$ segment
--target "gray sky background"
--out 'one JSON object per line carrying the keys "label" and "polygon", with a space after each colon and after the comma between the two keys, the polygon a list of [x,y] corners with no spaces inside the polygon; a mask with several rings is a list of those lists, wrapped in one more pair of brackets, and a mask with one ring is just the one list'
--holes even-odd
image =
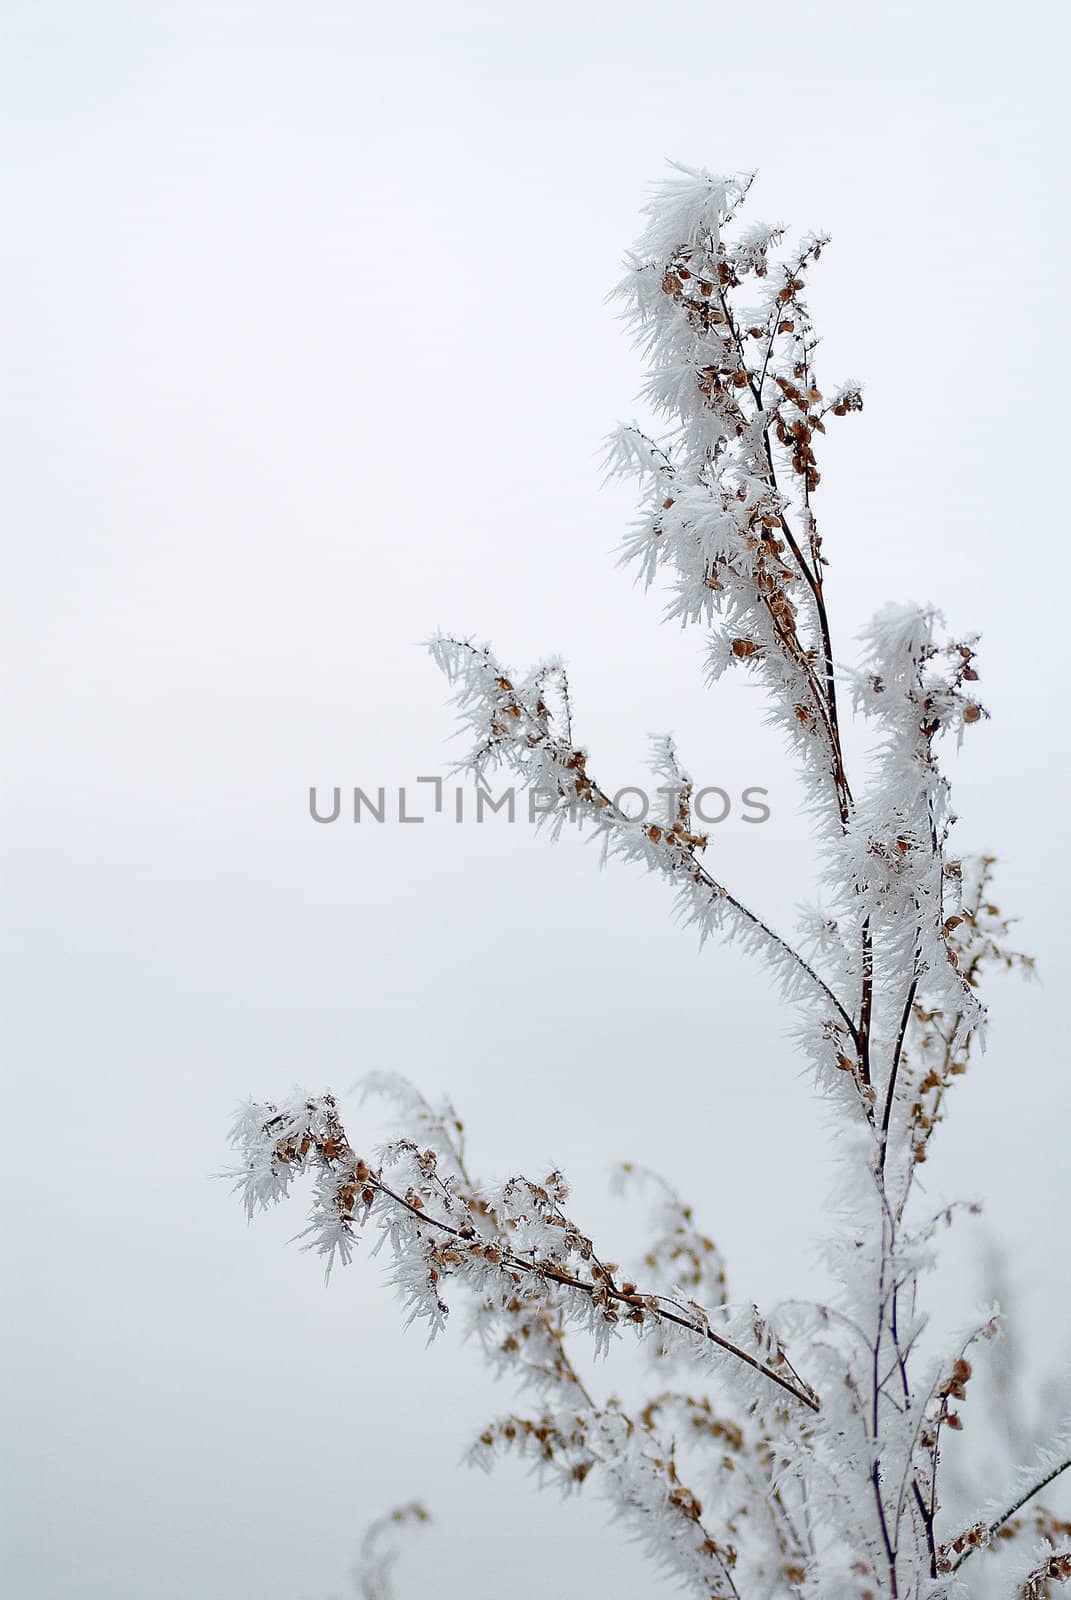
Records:
{"label": "gray sky background", "polygon": [[[771,790],[769,824],[725,823],[712,850],[737,888],[785,927],[811,882],[809,842],[783,756],[741,681],[702,691],[699,634],[675,634],[612,561],[633,493],[600,485],[600,440],[634,408],[641,369],[604,301],[665,158],[760,173],[751,214],[834,233],[813,284],[826,382],[862,377],[867,405],[825,444],[820,500],[839,653],[886,599],[935,599],[958,626],[983,628],[982,689],[995,720],[974,732],[954,770],[963,846],[1000,853],[999,888],[1046,983],[996,983],[989,1055],[960,1091],[927,1177],[935,1200],[978,1193],[1012,1257],[1018,1308],[1038,1373],[1064,1361],[1068,1331],[1065,968],[1067,730],[1065,501],[1054,472],[1066,399],[1066,14],[1039,4],[673,6],[482,6],[8,4],[0,9],[4,132],[4,522],[6,537],[6,1097],[5,1564],[20,1600],[321,1599],[339,1590],[366,1518],[416,1493],[440,1518],[401,1576],[403,1600],[434,1561],[441,1594],[568,1600],[628,1575],[634,1560],[594,1506],[538,1500],[515,1465],[484,1481],[456,1465],[486,1417],[509,1406],[455,1332],[426,1354],[366,1258],[330,1286],[292,1245],[299,1208],[246,1226],[215,1172],[238,1098],[352,1083],[363,1070],[390,1067],[456,1099],[484,1174],[560,1163],[574,1180],[577,1215],[620,1254],[635,1224],[605,1194],[610,1162],[633,1156],[672,1174],[727,1252],[735,1295],[768,1302],[813,1283],[830,1148],[764,975],[674,928],[662,885],[598,865],[573,839],[553,849],[523,825],[314,826],[306,786],[397,785],[445,767],[452,716],[419,641],[437,625],[487,636],[518,666],[557,649],[569,659],[580,730],[604,783],[642,782],[647,733],[672,728],[702,782]],[[940,1313],[958,1327],[979,1299],[970,1228],[951,1236]]]}

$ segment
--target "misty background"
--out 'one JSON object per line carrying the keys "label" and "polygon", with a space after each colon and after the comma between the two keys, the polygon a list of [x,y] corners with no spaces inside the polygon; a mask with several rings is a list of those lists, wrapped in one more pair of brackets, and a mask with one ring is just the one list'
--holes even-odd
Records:
{"label": "misty background", "polygon": [[659,627],[660,603],[613,565],[633,489],[602,484],[602,439],[637,410],[641,366],[605,301],[667,157],[723,171],[759,167],[750,216],[834,234],[811,281],[823,380],[863,379],[866,408],[823,440],[818,500],[837,653],[885,600],[935,600],[956,628],[979,627],[985,723],[952,762],[960,847],[999,855],[998,897],[1044,982],[994,981],[989,1052],[956,1091],[924,1178],[934,1200],[981,1196],[986,1218],[950,1233],[935,1314],[958,1331],[989,1294],[977,1260],[994,1238],[1005,1253],[1015,1318],[1037,1381],[1064,1366],[1069,1328],[1065,914],[1067,899],[1066,513],[1058,466],[1066,360],[1066,13],[1040,4],[674,6],[454,5],[5,3],[0,9],[4,162],[5,895],[4,1564],[18,1600],[318,1599],[340,1593],[368,1518],[419,1495],[437,1518],[399,1571],[399,1592],[535,1600],[641,1581],[596,1501],[540,1498],[513,1462],[486,1479],[460,1466],[465,1447],[513,1395],[489,1384],[459,1325],[427,1352],[365,1254],[325,1290],[320,1264],[294,1247],[300,1202],[248,1226],[218,1173],[235,1103],[301,1086],[343,1094],[352,1138],[371,1147],[381,1124],[345,1094],[366,1070],[396,1070],[459,1106],[475,1170],[490,1178],[559,1163],[574,1183],[573,1215],[619,1258],[637,1225],[606,1192],[612,1162],[639,1159],[671,1176],[728,1256],[733,1297],[765,1304],[814,1286],[830,1164],[827,1133],[766,974],[674,927],[667,890],[567,837],[555,848],[521,821],[314,824],[307,788],[392,789],[448,767],[454,714],[420,641],[438,626],[488,639],[517,668],[559,650],[569,663],[579,734],[604,787],[646,782],[647,734],[671,729],[699,783],[769,789],[770,821],[718,827],[709,854],[737,892],[785,930],[813,886],[811,849],[788,764],[742,676],[703,690],[701,633]]}

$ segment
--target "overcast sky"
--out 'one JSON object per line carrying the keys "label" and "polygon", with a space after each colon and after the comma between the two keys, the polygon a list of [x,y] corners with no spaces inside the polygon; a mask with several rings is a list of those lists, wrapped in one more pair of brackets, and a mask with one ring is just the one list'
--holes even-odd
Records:
{"label": "overcast sky", "polygon": [[[517,666],[559,650],[570,663],[579,729],[606,784],[643,781],[647,733],[672,728],[697,779],[729,790],[766,786],[773,815],[761,828],[728,818],[712,847],[739,890],[786,928],[811,884],[811,856],[790,773],[754,695],[737,680],[703,691],[700,637],[658,627],[660,606],[613,565],[632,493],[601,484],[600,441],[635,410],[641,370],[605,300],[667,157],[728,171],[759,167],[753,216],[833,232],[813,285],[825,380],[864,379],[867,406],[826,445],[819,504],[838,652],[885,600],[936,600],[956,626],[982,628],[982,687],[994,721],[974,731],[954,773],[962,846],[1000,854],[999,892],[1046,982],[994,984],[990,1052],[957,1096],[927,1176],[935,1200],[979,1193],[1004,1244],[1037,1372],[1065,1360],[1068,1326],[1066,984],[1066,516],[1057,478],[1066,362],[1066,13],[1040,4],[568,5],[29,3],[0,6],[5,136],[3,293],[6,712],[6,1111],[5,1564],[18,1600],[319,1600],[338,1592],[368,1517],[415,1493],[439,1516],[400,1581],[408,1600],[433,1561],[442,1595],[569,1600],[628,1575],[634,1560],[594,1508],[540,1501],[514,1466],[485,1481],[458,1467],[465,1445],[511,1395],[488,1389],[472,1347],[403,1334],[378,1264],[362,1259],[325,1291],[318,1265],[291,1245],[298,1207],[247,1226],[217,1172],[235,1102],[303,1085],[346,1090],[368,1068],[394,1069],[456,1099],[488,1177],[556,1161],[573,1177],[578,1216],[619,1255],[633,1231],[605,1195],[611,1161],[638,1157],[674,1176],[728,1255],[734,1295],[766,1302],[809,1286],[830,1165],[826,1136],[766,977],[674,928],[663,886],[507,823],[313,824],[307,786],[393,789],[446,767],[452,714],[420,642],[437,624],[489,638]],[[941,1311],[958,1326],[982,1293],[970,1264],[980,1233],[953,1234]]]}

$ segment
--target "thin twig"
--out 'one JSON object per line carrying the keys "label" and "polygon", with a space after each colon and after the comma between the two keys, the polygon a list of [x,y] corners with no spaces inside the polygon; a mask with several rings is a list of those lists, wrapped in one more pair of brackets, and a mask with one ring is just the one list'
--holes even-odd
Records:
{"label": "thin twig", "polygon": [[[990,1538],[1035,1496],[1071,1467],[1071,1456],[1054,1468],[1024,1493],[1005,1511],[988,1525],[987,1532]],[[951,1568],[954,1573],[973,1552],[975,1547],[971,1545],[959,1558]]]}

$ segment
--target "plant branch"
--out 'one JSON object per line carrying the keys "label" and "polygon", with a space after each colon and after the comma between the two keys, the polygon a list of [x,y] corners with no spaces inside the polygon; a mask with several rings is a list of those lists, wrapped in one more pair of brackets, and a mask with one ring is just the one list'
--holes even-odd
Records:
{"label": "plant branch", "polygon": [[[1021,1494],[1017,1500],[987,1526],[987,1532],[989,1539],[1025,1506],[1032,1499],[1071,1467],[1071,1457],[1067,1458],[1050,1471],[1031,1487]],[[952,1566],[953,1573],[960,1568],[976,1547],[970,1545]]]}

